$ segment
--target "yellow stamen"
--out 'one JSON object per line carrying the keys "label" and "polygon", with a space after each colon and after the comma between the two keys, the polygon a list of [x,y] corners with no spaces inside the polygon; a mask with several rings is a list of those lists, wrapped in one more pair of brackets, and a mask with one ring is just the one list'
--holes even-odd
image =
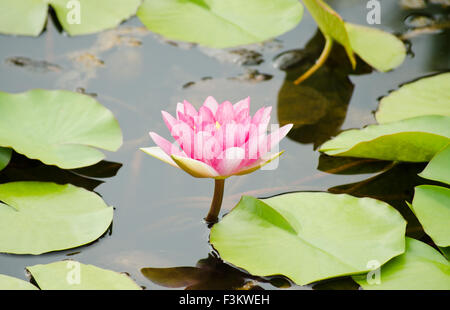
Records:
{"label": "yellow stamen", "polygon": [[217,130],[219,130],[221,126],[219,122],[217,120],[215,125]]}

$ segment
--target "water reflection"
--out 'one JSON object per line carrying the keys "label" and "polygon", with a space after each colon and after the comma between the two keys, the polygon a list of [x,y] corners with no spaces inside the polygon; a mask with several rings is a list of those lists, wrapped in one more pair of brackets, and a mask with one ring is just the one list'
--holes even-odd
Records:
{"label": "water reflection", "polygon": [[285,80],[278,94],[278,119],[281,126],[293,122],[294,126],[287,137],[304,144],[313,143],[314,149],[338,133],[345,119],[348,105],[352,96],[354,86],[347,76],[351,74],[365,74],[371,72],[371,68],[359,59],[356,69],[352,69],[344,49],[338,44],[334,45],[329,58],[321,68],[305,81],[298,85],[294,85],[294,81],[312,66],[321,53],[324,43],[324,39],[321,33],[317,31],[314,37],[309,41],[304,49],[293,50],[285,52],[275,57],[273,65],[287,72]]}
{"label": "water reflection", "polygon": [[[398,210],[407,221],[406,235],[415,238],[420,238],[424,236],[424,232],[422,227],[413,213],[405,202],[411,202],[414,195],[414,187],[423,184],[437,184],[437,183],[417,176],[425,167],[427,163],[392,163],[390,169],[374,176],[359,182],[332,187],[328,189],[329,192],[339,194],[344,193],[359,197],[371,197],[386,202]],[[354,160],[359,162],[359,159]]]}
{"label": "water reflection", "polygon": [[232,289],[253,290],[262,289],[257,282],[266,282],[268,281],[243,272],[224,263],[212,252],[207,258],[199,260],[195,267],[181,266],[183,267],[159,268],[142,268],[141,273],[148,279],[154,283],[169,288],[184,288],[187,290],[223,290]]}
{"label": "water reflection", "polygon": [[231,289],[236,290],[260,290],[264,289],[261,285],[269,285],[270,288],[288,288],[293,285],[288,279],[280,276],[275,276],[267,278],[254,276],[233,267],[225,263],[213,252],[209,254],[207,258],[199,260],[195,267],[181,266],[183,267],[159,268],[142,268],[141,273],[149,280],[158,285],[170,288],[184,288],[187,290],[227,290]]}
{"label": "water reflection", "polygon": [[46,165],[39,161],[30,159],[17,153],[13,152],[12,158],[8,166],[0,172],[0,184],[9,182],[20,181],[30,181],[53,182],[59,184],[67,184],[67,183],[93,191],[96,187],[105,182],[98,179],[114,177],[123,165],[115,162],[103,161],[91,166],[77,169],[67,170],[62,169],[56,166],[52,166]]}

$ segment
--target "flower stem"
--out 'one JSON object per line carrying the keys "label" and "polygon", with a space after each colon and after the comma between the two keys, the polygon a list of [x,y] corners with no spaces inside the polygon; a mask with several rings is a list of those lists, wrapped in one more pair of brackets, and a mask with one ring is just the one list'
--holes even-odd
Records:
{"label": "flower stem", "polygon": [[323,50],[320,56],[317,60],[315,64],[311,67],[301,76],[294,81],[295,86],[300,84],[300,83],[308,78],[320,68],[326,61],[329,55],[332,48],[333,42],[332,38],[328,36],[325,36],[325,45]]}
{"label": "flower stem", "polygon": [[220,211],[222,203],[224,190],[225,179],[216,179],[215,182],[214,194],[210,209],[208,214],[205,218],[205,221],[209,223],[216,223],[218,220],[218,215]]}

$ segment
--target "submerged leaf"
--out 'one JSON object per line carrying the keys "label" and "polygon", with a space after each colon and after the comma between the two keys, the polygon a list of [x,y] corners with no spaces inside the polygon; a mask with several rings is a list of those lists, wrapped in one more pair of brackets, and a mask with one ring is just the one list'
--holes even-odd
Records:
{"label": "submerged leaf", "polygon": [[35,265],[27,268],[38,285],[43,290],[141,290],[142,288],[135,283],[128,275],[110,270],[104,269],[91,265],[84,264],[71,260],[66,260],[43,265]]}
{"label": "submerged leaf", "polygon": [[353,279],[366,290],[450,290],[450,263],[436,250],[426,244],[414,239],[406,238],[406,249],[405,253],[393,259],[381,267],[380,274],[379,284],[376,283],[376,279],[370,279],[365,275],[354,276]]}
{"label": "submerged leaf", "polygon": [[145,0],[138,10],[137,15],[144,25],[150,30],[171,39],[197,43],[208,46],[220,48],[261,42],[282,34],[296,26],[302,17],[303,8],[298,0],[248,0],[244,1],[238,0],[187,0],[183,1],[173,0]]}
{"label": "submerged leaf", "polygon": [[26,281],[13,277],[1,274],[0,275],[0,290],[37,290],[38,288]]}
{"label": "submerged leaf", "polygon": [[404,237],[406,222],[396,210],[383,202],[368,198],[357,198],[347,195],[337,195],[326,193],[312,193],[305,192],[285,194],[266,199],[260,199],[244,196],[236,207],[211,229],[210,241],[223,259],[238,267],[242,268],[254,275],[265,276],[281,274],[288,277],[296,283],[302,285],[324,279],[369,271],[368,262],[375,259],[382,263],[404,252]]}
{"label": "submerged leaf", "polygon": [[0,17],[0,33],[37,36],[42,32],[47,20],[48,6],[50,5],[55,11],[59,21],[65,31],[72,35],[88,34],[115,27],[122,21],[135,14],[137,9],[140,4],[140,0],[79,0],[75,1],[65,0],[0,0],[0,12],[8,12]]}
{"label": "submerged leaf", "polygon": [[118,123],[110,111],[90,96],[68,91],[58,90],[54,91],[35,89],[24,93],[14,94],[0,92],[0,146],[11,147],[17,152],[33,159],[38,159],[47,164],[54,165],[66,169],[77,168],[92,165],[104,159],[104,154],[94,147],[116,152],[122,143],[122,134]]}
{"label": "submerged leaf", "polygon": [[343,132],[333,139],[322,145],[319,151],[326,153],[327,155],[369,158],[410,162],[425,162],[430,160],[438,152],[449,143],[450,133],[450,117],[434,115],[432,116],[424,116],[378,125],[371,125],[362,129],[354,129]]}
{"label": "submerged leaf", "polygon": [[113,216],[113,208],[107,206],[101,198],[96,194],[71,185],[58,185],[53,183],[39,182],[13,182],[0,185],[0,212],[0,252],[19,254],[40,254],[48,252],[67,249],[87,244],[99,238],[111,224]]}
{"label": "submerged leaf", "polygon": [[433,239],[434,243],[440,247],[446,247],[450,246],[450,189],[440,186],[426,185],[422,185],[415,188],[415,192],[414,199],[410,207],[413,211],[422,225],[426,233]]}
{"label": "submerged leaf", "polygon": [[449,88],[450,82],[450,73],[444,73],[429,77],[426,77],[405,85],[401,86],[398,90],[394,91],[387,96],[381,99],[378,109],[375,115],[378,123],[385,123],[405,119],[422,115],[439,115],[450,116],[450,92]]}

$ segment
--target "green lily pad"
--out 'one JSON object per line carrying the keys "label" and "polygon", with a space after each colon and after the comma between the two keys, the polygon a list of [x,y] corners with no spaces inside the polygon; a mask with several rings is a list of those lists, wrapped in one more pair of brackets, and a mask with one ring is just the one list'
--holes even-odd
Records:
{"label": "green lily pad", "polygon": [[142,288],[135,283],[128,275],[90,265],[84,264],[71,260],[66,260],[43,265],[35,265],[27,268],[38,285],[43,290],[141,290]]}
{"label": "green lily pad", "polygon": [[450,145],[446,145],[448,146],[435,155],[423,171],[418,175],[424,178],[433,180],[445,183],[450,184]]}
{"label": "green lily pad", "polygon": [[0,275],[0,290],[38,290],[38,288],[26,281],[13,277],[1,274]]}
{"label": "green lily pad", "polygon": [[4,169],[8,164],[10,161],[12,155],[12,151],[10,148],[6,148],[0,147],[0,171]]}
{"label": "green lily pad", "polygon": [[432,157],[449,143],[450,133],[450,117],[435,115],[430,116],[421,116],[400,121],[377,125],[371,125],[362,129],[346,130],[333,139],[323,144],[319,151],[326,153],[328,155],[367,158],[411,162],[423,162],[430,161]]}
{"label": "green lily pad", "polygon": [[[121,22],[135,14],[137,9],[140,4],[140,0],[79,0],[75,1],[65,0],[0,0],[0,12],[5,12],[0,19],[0,33],[9,34],[37,36],[42,32],[47,20],[48,6],[50,5],[55,11],[61,26],[71,35],[89,34],[116,27]],[[77,2],[79,3],[79,23],[73,19],[73,13],[78,11]]]}
{"label": "green lily pad", "polygon": [[377,259],[381,264],[404,252],[404,238],[406,222],[396,210],[385,203],[369,198],[358,198],[343,194],[315,193],[302,192],[286,194],[266,199],[260,199],[244,196],[236,207],[211,229],[210,241],[223,259],[257,276],[283,275],[288,277],[296,283],[302,285],[325,279],[368,271],[368,262]]}
{"label": "green lily pad", "polygon": [[[368,197],[383,201],[398,210],[403,217],[407,222],[406,235],[418,239],[422,238],[425,234],[421,225],[417,218],[407,204],[407,201],[413,201],[414,189],[416,186],[423,185],[427,180],[422,179],[417,175],[424,167],[424,163],[391,163],[392,167],[383,172],[354,183],[340,185],[329,188],[328,192],[336,194],[349,194],[356,197]],[[344,157],[335,157],[339,159]]]}
{"label": "green lily pad", "polygon": [[303,0],[304,4],[316,22],[324,36],[328,36],[342,45],[345,49],[351,63],[354,68],[356,65],[356,60],[354,56],[353,51],[348,33],[344,22],[342,18],[329,6],[321,0]]}
{"label": "green lily pad", "polygon": [[144,0],[137,13],[138,17],[147,28],[170,39],[193,42],[212,47],[221,48],[260,42],[267,40],[282,34],[295,27],[301,20],[303,8],[298,0],[248,0],[244,1],[238,0],[186,0],[182,1],[176,0]]}
{"label": "green lily pad", "polygon": [[398,90],[394,91],[387,96],[381,99],[378,109],[375,115],[378,123],[385,123],[423,115],[441,115],[450,116],[450,93],[449,89],[450,81],[450,73],[444,73],[435,76],[423,78],[411,83],[401,86]]}
{"label": "green lily pad", "polygon": [[67,249],[87,244],[99,238],[110,226],[113,216],[113,208],[107,206],[101,198],[96,194],[69,184],[61,185],[45,182],[13,182],[0,185],[0,212],[0,252],[18,254],[40,254],[48,252]]}
{"label": "green lily pad", "polygon": [[406,49],[402,41],[393,35],[384,31],[371,27],[367,27],[349,23],[345,23],[345,27],[347,31],[352,49],[356,53],[367,63],[379,71],[385,72],[397,67],[402,64],[406,56]]}
{"label": "green lily pad", "polygon": [[409,205],[421,223],[425,231],[433,240],[435,244],[441,247],[446,247],[450,246],[450,189],[443,187],[431,185],[422,185],[416,187],[413,202]]}
{"label": "green lily pad", "polygon": [[111,151],[115,151],[122,145],[122,134],[118,123],[111,112],[90,96],[68,91],[59,90],[55,91],[36,89],[24,93],[14,94],[0,92],[0,146],[13,148],[17,152],[33,159],[38,159],[48,165],[55,165],[65,169],[77,168],[92,165],[101,161],[105,155],[94,147],[100,148]]}
{"label": "green lily pad", "polygon": [[381,267],[380,274],[380,284],[368,283],[366,275],[361,275],[355,276],[352,278],[366,290],[450,290],[450,263],[436,250],[424,243],[414,239],[406,238],[406,249],[405,253],[393,259]]}

